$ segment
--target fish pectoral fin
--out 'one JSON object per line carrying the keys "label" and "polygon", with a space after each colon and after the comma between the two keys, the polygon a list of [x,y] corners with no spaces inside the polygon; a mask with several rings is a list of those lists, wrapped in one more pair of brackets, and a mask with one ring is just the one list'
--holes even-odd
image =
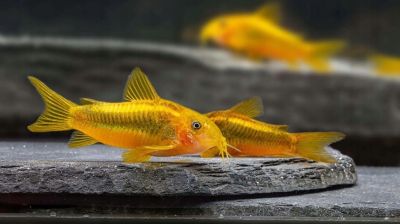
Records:
{"label": "fish pectoral fin", "polygon": [[68,145],[70,148],[75,148],[92,145],[98,142],[98,141],[87,135],[82,132],[78,131],[74,131],[72,134],[70,139]]}
{"label": "fish pectoral fin", "polygon": [[151,156],[152,155],[145,154],[139,149],[132,149],[127,152],[123,153],[122,156],[123,162],[128,163],[135,163],[146,162],[150,160]]}
{"label": "fish pectoral fin", "polygon": [[219,156],[220,152],[218,148],[217,147],[213,147],[211,148],[206,150],[201,153],[200,156],[203,158],[210,158],[214,157]]}
{"label": "fish pectoral fin", "polygon": [[80,98],[80,104],[83,105],[97,104],[102,103],[106,103],[104,102],[88,98]]}
{"label": "fish pectoral fin", "polygon": [[257,117],[263,114],[263,105],[262,101],[260,97],[252,97],[237,104],[231,108],[230,107],[229,111],[247,116],[251,118]]}
{"label": "fish pectoral fin", "polygon": [[128,80],[125,86],[123,99],[127,101],[140,100],[155,100],[160,99],[160,98],[155,89],[151,83],[146,75],[142,72],[140,68],[135,68],[132,72],[128,79]]}
{"label": "fish pectoral fin", "polygon": [[123,162],[130,163],[134,163],[145,162],[149,161],[151,157],[151,153],[159,151],[168,150],[172,149],[176,147],[176,145],[154,145],[150,146],[143,146],[138,148],[132,149],[127,152],[123,153],[122,158],[123,158]]}

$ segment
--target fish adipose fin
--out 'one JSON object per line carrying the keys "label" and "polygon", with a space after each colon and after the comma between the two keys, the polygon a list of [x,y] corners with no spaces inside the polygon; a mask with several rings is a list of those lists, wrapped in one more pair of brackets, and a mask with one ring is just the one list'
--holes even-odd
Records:
{"label": "fish adipose fin", "polygon": [[278,125],[270,124],[270,126],[278,129],[282,131],[288,131],[288,125]]}
{"label": "fish adipose fin", "polygon": [[98,141],[87,135],[79,131],[74,131],[69,141],[68,146],[71,148],[75,148],[87,146],[92,145],[97,143]]}
{"label": "fish adipose fin", "polygon": [[139,100],[155,100],[160,99],[160,98],[155,89],[151,83],[146,75],[142,72],[140,68],[135,68],[129,77],[124,90],[124,100],[128,101]]}
{"label": "fish adipose fin", "polygon": [[301,156],[307,158],[317,161],[332,163],[336,162],[335,158],[327,152],[326,153],[325,147],[330,144],[341,140],[346,136],[342,133],[338,132],[307,132],[303,133],[293,133],[297,138],[296,153]]}
{"label": "fish adipose fin", "polygon": [[151,153],[159,151],[168,150],[172,149],[176,147],[176,145],[168,145],[164,146],[145,146],[129,150],[128,152],[123,153],[122,157],[123,161],[123,162],[130,163],[136,163],[149,161],[151,157]]}
{"label": "fish adipose fin", "polygon": [[228,110],[235,113],[238,113],[249,117],[252,118],[260,116],[263,114],[263,105],[262,101],[260,97],[252,97],[237,104]]}
{"label": "fish adipose fin", "polygon": [[95,104],[104,103],[104,102],[88,98],[80,98],[80,104],[82,105],[86,105]]}
{"label": "fish adipose fin", "polygon": [[29,76],[28,79],[36,89],[41,96],[44,101],[45,107],[44,111],[34,124],[27,126],[28,130],[35,132],[44,132],[59,131],[70,130],[71,128],[68,124],[69,116],[69,112],[70,108],[77,105],[66,99],[52,90],[42,82],[35,77]]}

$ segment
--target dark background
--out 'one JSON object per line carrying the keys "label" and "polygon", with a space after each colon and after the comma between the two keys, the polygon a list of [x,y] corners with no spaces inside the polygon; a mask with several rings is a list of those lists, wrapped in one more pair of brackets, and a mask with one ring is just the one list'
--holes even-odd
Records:
{"label": "dark background", "polygon": [[[193,44],[199,27],[208,19],[216,15],[233,12],[251,11],[269,1],[261,0],[201,0],[140,0],[136,1],[128,0],[99,0],[95,1],[87,0],[6,0],[0,2],[0,33],[4,34],[88,37],[99,37],[150,40],[156,41]],[[342,38],[348,41],[352,47],[353,54],[359,51],[374,50],[381,52],[393,54],[400,53],[400,45],[396,44],[400,38],[400,1],[392,0],[287,0],[281,0],[285,25],[309,38]]]}

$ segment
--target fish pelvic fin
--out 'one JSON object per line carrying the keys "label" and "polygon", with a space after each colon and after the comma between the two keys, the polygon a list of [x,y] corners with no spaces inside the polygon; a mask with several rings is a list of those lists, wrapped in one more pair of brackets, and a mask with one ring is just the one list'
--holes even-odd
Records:
{"label": "fish pelvic fin", "polygon": [[145,73],[142,72],[140,68],[135,68],[132,72],[128,79],[128,80],[125,86],[123,98],[127,101],[140,100],[155,100],[160,99],[160,98],[155,89],[149,80]]}
{"label": "fish pelvic fin", "polygon": [[303,133],[293,133],[297,139],[296,154],[302,157],[310,159],[317,161],[329,163],[335,163],[336,159],[325,150],[326,146],[332,143],[342,140],[346,136],[342,133],[338,132],[307,132]]}
{"label": "fish pelvic fin", "polygon": [[78,131],[74,131],[69,141],[68,146],[71,148],[75,148],[87,146],[92,145],[97,143],[98,141],[87,135],[82,132]]}
{"label": "fish pelvic fin", "polygon": [[52,90],[37,78],[30,76],[29,75],[28,79],[36,89],[44,101],[45,107],[44,111],[36,121],[36,122],[32,124],[27,127],[31,132],[44,132],[59,131],[70,130],[71,128],[68,123],[70,116],[69,110],[73,107],[77,105],[66,99]]}
{"label": "fish pelvic fin", "polygon": [[122,157],[123,162],[128,163],[135,163],[146,162],[150,160],[152,152],[153,153],[159,151],[170,150],[176,147],[176,145],[172,145],[158,146],[154,145],[156,146],[144,146],[133,149],[131,149],[123,154]]}
{"label": "fish pelvic fin", "polygon": [[260,97],[252,97],[237,104],[228,110],[231,112],[238,113],[247,116],[251,118],[257,117],[262,115],[264,111],[262,101]]}

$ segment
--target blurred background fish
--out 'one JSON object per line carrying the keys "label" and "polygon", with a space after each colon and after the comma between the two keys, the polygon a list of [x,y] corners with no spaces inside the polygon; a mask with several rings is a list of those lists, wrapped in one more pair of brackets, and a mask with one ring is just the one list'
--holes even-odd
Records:
{"label": "blurred background fish", "polygon": [[312,42],[305,39],[300,35],[295,33],[280,25],[281,15],[279,3],[270,3],[253,12],[221,15],[212,19],[203,26],[200,35],[201,42],[211,41],[220,46],[225,47],[233,51],[247,56],[254,59],[272,59],[285,61],[293,68],[297,68],[300,62],[305,62],[318,72],[328,72],[330,68],[328,59],[334,54],[344,48],[345,44],[343,41],[328,41]]}
{"label": "blurred background fish", "polygon": [[385,76],[400,76],[400,57],[389,56],[387,55],[378,54],[374,55],[371,55],[369,58],[373,64],[375,71],[376,69],[377,74]]}

